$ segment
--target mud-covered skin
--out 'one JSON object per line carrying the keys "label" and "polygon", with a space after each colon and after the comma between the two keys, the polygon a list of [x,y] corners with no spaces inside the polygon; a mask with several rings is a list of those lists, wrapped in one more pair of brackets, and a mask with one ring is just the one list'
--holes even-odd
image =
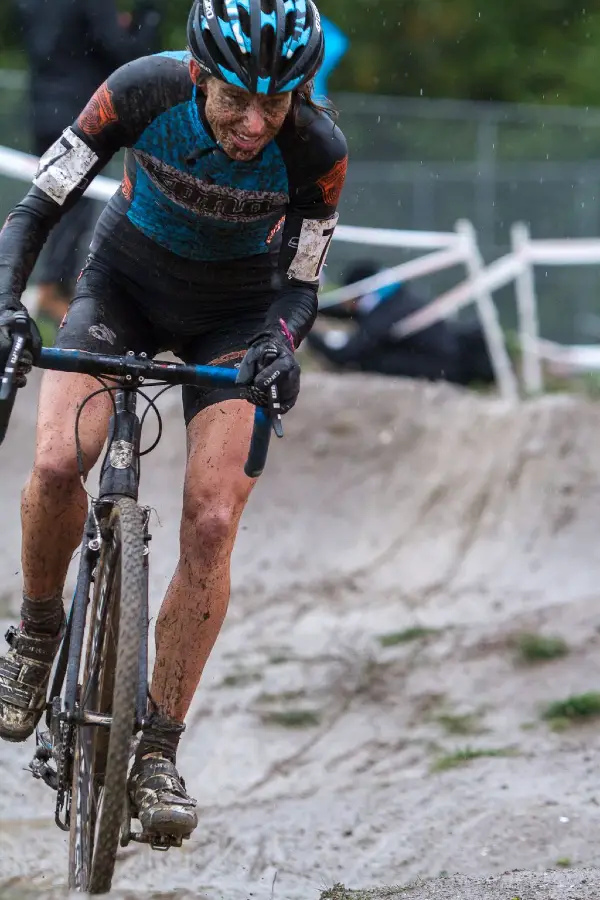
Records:
{"label": "mud-covered skin", "polygon": [[[205,111],[206,117],[216,138],[227,154],[233,159],[241,161],[248,161],[256,157],[279,132],[290,109],[292,98],[291,92],[275,96],[253,95],[241,89],[224,83],[215,78],[209,78],[201,88],[206,96]],[[236,143],[236,134],[248,136],[254,145],[245,150]]]}

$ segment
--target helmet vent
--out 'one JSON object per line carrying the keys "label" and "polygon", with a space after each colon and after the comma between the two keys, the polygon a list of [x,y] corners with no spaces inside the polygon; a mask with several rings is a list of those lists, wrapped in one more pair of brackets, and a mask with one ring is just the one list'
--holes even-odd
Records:
{"label": "helmet vent", "polygon": [[286,42],[293,36],[295,29],[296,18],[293,12],[289,12],[286,16],[285,21],[285,35],[284,39]]}
{"label": "helmet vent", "polygon": [[276,37],[275,32],[272,27],[267,27],[263,29],[260,52],[259,66],[262,77],[269,77],[275,50]]}
{"label": "helmet vent", "polygon": [[251,23],[249,14],[247,10],[242,6],[238,5],[238,9],[240,21],[241,28],[244,33],[249,36],[251,33]]}

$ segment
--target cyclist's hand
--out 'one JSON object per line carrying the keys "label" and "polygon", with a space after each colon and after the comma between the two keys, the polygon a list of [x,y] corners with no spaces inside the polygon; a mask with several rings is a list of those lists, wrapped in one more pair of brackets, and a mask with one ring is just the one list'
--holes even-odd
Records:
{"label": "cyclist's hand", "polygon": [[15,381],[18,388],[26,385],[26,376],[31,370],[34,361],[38,360],[42,347],[42,340],[35,321],[30,318],[25,307],[13,308],[0,310],[0,375],[3,373],[13,345],[13,329],[15,316],[18,314],[27,316],[29,333],[25,349],[22,355]]}
{"label": "cyclist's hand", "polygon": [[267,391],[274,382],[277,386],[282,413],[288,412],[295,405],[300,389],[300,367],[296,360],[290,339],[280,327],[272,326],[254,337],[250,343],[250,347],[241,364],[236,384],[250,386],[255,389],[251,398],[258,406],[268,406]]}

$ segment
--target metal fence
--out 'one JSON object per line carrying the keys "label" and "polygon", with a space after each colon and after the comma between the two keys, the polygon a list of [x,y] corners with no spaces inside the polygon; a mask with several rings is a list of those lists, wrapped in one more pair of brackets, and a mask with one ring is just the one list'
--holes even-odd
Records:
{"label": "metal fence", "polygon": [[[535,238],[600,236],[600,109],[591,109],[410,99],[345,94],[335,98],[344,131],[348,137],[352,156],[342,208],[344,222],[374,226],[450,230],[458,218],[469,218],[476,227],[484,256],[489,260],[508,252],[510,226],[516,221],[527,221]],[[568,342],[600,340],[600,268],[539,269],[537,273],[543,333],[550,339]],[[497,296],[506,325],[514,324],[513,289],[506,289]],[[350,259],[348,248],[337,248],[336,264],[343,253]],[[380,258],[385,263],[392,262],[388,251],[381,251]],[[427,284],[429,290],[442,290],[447,284]]]}
{"label": "metal fence", "polygon": [[[447,231],[461,218],[470,219],[476,227],[484,255],[490,261],[508,250],[510,224],[521,219],[529,223],[534,237],[590,237],[600,235],[600,110],[476,103],[344,94],[333,97],[340,112],[340,124],[349,140],[351,163],[341,206],[342,221],[354,225]],[[569,342],[600,340],[600,269],[590,268],[538,270],[543,333],[550,339]],[[0,143],[28,151],[29,143],[25,77],[20,73],[0,72]],[[328,272],[335,282],[347,263],[357,258],[356,248],[337,243],[332,250]],[[0,177],[0,217],[23,194],[23,186]],[[506,325],[514,323],[512,290],[508,289],[498,297]],[[447,288],[453,276],[447,275],[422,285],[426,294]],[[398,251],[380,249],[373,253],[383,264],[401,262]],[[114,162],[106,173],[118,176],[120,161]]]}

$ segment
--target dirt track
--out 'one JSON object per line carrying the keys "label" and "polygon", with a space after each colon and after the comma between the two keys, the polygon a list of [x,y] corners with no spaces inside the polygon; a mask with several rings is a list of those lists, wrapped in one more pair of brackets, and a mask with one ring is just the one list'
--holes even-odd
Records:
{"label": "dirt track", "polygon": [[[599,897],[600,879],[593,871],[574,871],[600,864],[599,732],[593,723],[556,732],[539,719],[544,703],[600,688],[598,515],[600,406],[569,398],[549,397],[510,411],[500,402],[434,386],[372,378],[306,376],[301,406],[287,419],[287,439],[277,444],[245,518],[235,556],[233,600],[229,619],[193,708],[179,761],[189,787],[202,808],[201,827],[183,851],[162,855],[135,847],[122,853],[115,896],[136,898],[171,889],[209,900],[315,900],[336,882],[359,890],[459,872],[468,880],[439,879],[397,896],[493,900]],[[1,744],[0,898],[10,900],[26,887],[58,899],[64,884],[66,842],[51,822],[52,794],[21,771],[32,748]],[[168,434],[145,467],[143,499],[158,508],[152,559],[154,610],[170,576],[175,555],[183,454],[178,396],[164,403]],[[0,557],[3,607],[14,609],[19,597],[17,496],[31,461],[34,389],[19,405],[9,440],[0,450],[4,528]],[[572,651],[564,658],[532,667],[516,663],[511,637],[524,630],[563,635]],[[437,772],[436,763],[467,747],[489,755]],[[516,869],[553,874],[508,876],[501,882],[469,881]],[[424,630],[401,642],[398,634],[416,626]],[[381,892],[347,897],[395,897]]]}

